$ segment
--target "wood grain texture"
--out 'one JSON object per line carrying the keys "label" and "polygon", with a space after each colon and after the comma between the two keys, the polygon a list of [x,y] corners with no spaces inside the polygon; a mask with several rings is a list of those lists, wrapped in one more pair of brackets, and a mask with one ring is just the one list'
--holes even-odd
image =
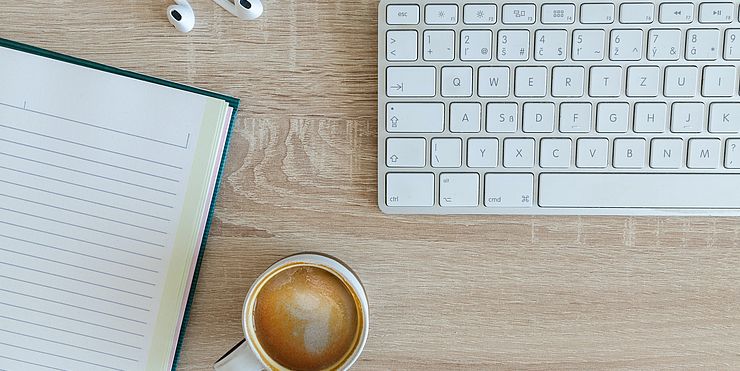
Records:
{"label": "wood grain texture", "polygon": [[204,370],[241,337],[239,315],[244,294],[258,273],[285,255],[308,250],[334,254],[357,270],[367,288],[371,307],[371,331],[366,351],[355,369],[740,369],[740,224],[737,218],[527,217],[452,217],[384,216],[376,207],[376,38],[377,2],[368,0],[265,1],[266,13],[258,22],[240,22],[209,0],[192,0],[198,18],[194,32],[182,36],[167,23],[164,13],[168,0],[93,1],[55,0],[40,2],[4,2],[0,16],[0,36],[120,67],[237,96],[243,100],[204,261],[179,369]]}

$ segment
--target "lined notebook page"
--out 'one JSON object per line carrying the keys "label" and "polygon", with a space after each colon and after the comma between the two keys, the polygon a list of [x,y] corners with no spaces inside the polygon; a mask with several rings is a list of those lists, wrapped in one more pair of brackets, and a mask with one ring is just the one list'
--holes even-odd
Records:
{"label": "lined notebook page", "polygon": [[225,127],[226,103],[216,99],[11,50],[0,47],[0,369],[129,370],[146,369],[155,331],[164,331],[171,337],[174,328],[157,328],[157,317],[172,317],[176,325],[184,292],[172,293],[177,305],[160,314],[163,292],[168,278],[176,277],[178,290],[184,291],[182,276],[188,276],[192,265],[177,267],[178,272],[169,271],[174,255],[185,254],[190,262],[206,208],[214,169],[192,168],[193,162],[214,166]]}

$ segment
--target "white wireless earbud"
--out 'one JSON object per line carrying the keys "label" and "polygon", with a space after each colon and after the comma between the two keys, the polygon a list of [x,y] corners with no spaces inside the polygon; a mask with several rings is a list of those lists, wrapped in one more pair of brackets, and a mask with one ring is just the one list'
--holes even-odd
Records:
{"label": "white wireless earbud", "polygon": [[260,0],[235,0],[231,1],[227,0],[212,0],[232,14],[243,20],[253,20],[261,16],[263,12],[263,7]]}
{"label": "white wireless earbud", "polygon": [[195,22],[195,16],[192,8],[187,0],[175,0],[176,4],[172,5],[167,8],[167,16],[170,23],[179,31],[185,33],[189,32],[194,28]]}

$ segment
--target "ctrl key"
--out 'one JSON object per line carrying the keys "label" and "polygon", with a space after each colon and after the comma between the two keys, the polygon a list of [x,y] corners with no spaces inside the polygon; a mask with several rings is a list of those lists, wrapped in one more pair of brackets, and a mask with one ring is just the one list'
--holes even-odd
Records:
{"label": "ctrl key", "polygon": [[430,207],[434,205],[434,173],[388,173],[386,176],[386,205],[390,207]]}
{"label": "ctrl key", "polygon": [[485,179],[485,197],[484,201],[486,207],[501,208],[527,208],[533,206],[533,175],[528,173],[506,174],[500,174],[486,174]]}

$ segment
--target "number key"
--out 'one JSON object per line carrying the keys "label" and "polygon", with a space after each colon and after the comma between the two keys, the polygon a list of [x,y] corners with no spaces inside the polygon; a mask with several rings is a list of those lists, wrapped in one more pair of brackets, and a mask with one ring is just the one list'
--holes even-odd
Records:
{"label": "number key", "polygon": [[492,49],[492,32],[489,30],[466,30],[461,32],[460,59],[466,61],[490,61],[492,58],[491,47]]}
{"label": "number key", "polygon": [[716,29],[691,29],[687,31],[686,60],[716,60],[719,55],[720,32]]}
{"label": "number key", "polygon": [[643,31],[638,29],[632,30],[612,30],[611,35],[610,58],[616,61],[636,61],[641,59],[643,46]]}
{"label": "number key", "polygon": [[653,29],[649,31],[648,58],[650,60],[678,60],[680,55],[681,46],[682,42],[681,31],[677,29]]}
{"label": "number key", "polygon": [[740,29],[727,29],[725,37],[725,44],[724,51],[725,49],[725,54],[724,58],[727,60],[740,60]]}

